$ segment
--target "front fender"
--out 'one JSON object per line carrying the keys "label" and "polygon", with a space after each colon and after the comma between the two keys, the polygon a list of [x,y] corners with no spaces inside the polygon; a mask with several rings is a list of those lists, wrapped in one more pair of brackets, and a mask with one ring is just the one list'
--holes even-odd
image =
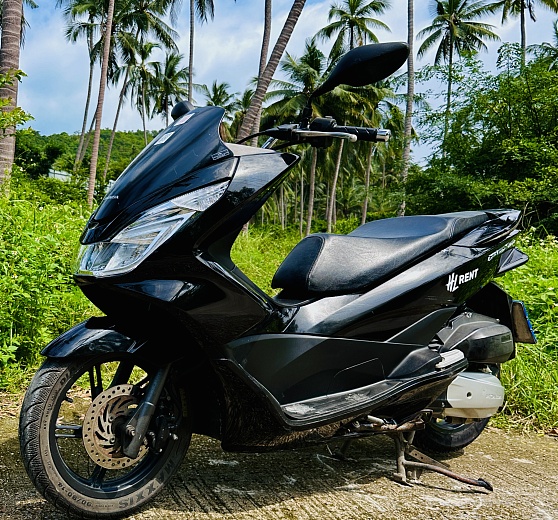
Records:
{"label": "front fender", "polygon": [[52,358],[84,357],[108,353],[136,353],[146,345],[147,341],[131,338],[116,329],[116,325],[107,318],[92,318],[75,326],[52,341],[42,350],[41,354],[47,357]]}

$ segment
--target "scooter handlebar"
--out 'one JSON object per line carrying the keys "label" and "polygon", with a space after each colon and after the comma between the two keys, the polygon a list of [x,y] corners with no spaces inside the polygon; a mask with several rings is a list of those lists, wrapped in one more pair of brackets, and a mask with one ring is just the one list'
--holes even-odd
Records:
{"label": "scooter handlebar", "polygon": [[391,136],[391,130],[364,127],[342,126],[337,126],[334,120],[327,118],[316,118],[311,124],[309,128],[301,128],[297,125],[289,124],[283,125],[263,131],[260,133],[274,139],[289,141],[292,140],[301,140],[305,138],[320,137],[326,137],[348,139],[351,141],[359,140],[373,142],[387,142]]}
{"label": "scooter handlebar", "polygon": [[357,139],[362,141],[377,142],[386,142],[390,139],[391,135],[391,130],[363,127],[341,126],[336,125],[333,129],[337,132],[341,132],[355,135]]}

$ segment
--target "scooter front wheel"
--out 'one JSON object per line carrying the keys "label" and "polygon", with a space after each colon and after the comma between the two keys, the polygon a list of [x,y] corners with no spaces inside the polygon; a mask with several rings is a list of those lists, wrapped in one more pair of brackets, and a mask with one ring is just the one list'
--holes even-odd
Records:
{"label": "scooter front wheel", "polygon": [[41,494],[58,508],[81,518],[116,518],[128,515],[140,508],[157,495],[178,468],[188,448],[191,434],[184,396],[169,377],[156,409],[143,445],[135,458],[126,457],[122,449],[122,426],[133,415],[154,372],[154,368],[130,355],[109,354],[85,359],[47,360],[35,375],[25,396],[20,417],[20,445],[23,462],[32,481]]}

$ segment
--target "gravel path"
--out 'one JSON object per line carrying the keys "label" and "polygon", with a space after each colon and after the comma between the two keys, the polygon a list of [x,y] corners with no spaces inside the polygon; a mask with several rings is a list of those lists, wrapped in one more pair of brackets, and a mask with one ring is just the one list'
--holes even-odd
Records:
{"label": "gravel path", "polygon": [[[166,491],[143,512],[128,518],[137,520],[158,519],[193,519],[197,520],[230,519],[286,520],[343,519],[398,519],[493,519],[558,520],[558,439],[546,436],[507,434],[495,429],[489,429],[465,451],[443,459],[455,471],[474,478],[482,477],[493,484],[495,491],[491,493],[475,489],[432,473],[424,474],[420,483],[408,487],[395,483],[390,477],[394,470],[392,441],[381,436],[355,442],[348,454],[350,459],[342,462],[330,457],[323,446],[302,451],[255,455],[223,453],[217,442],[200,437],[194,437],[187,460]],[[62,519],[66,517],[47,504],[35,491],[28,479],[19,459],[16,418],[0,418],[0,518],[13,520],[26,519]]]}

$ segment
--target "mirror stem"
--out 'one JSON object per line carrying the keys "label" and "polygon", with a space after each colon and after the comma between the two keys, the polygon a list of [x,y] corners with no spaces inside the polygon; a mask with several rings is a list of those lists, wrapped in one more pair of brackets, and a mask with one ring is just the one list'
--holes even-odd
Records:
{"label": "mirror stem", "polygon": [[305,129],[308,128],[310,120],[312,116],[312,108],[311,104],[312,98],[311,96],[308,100],[308,101],[301,114],[300,127],[301,129]]}

